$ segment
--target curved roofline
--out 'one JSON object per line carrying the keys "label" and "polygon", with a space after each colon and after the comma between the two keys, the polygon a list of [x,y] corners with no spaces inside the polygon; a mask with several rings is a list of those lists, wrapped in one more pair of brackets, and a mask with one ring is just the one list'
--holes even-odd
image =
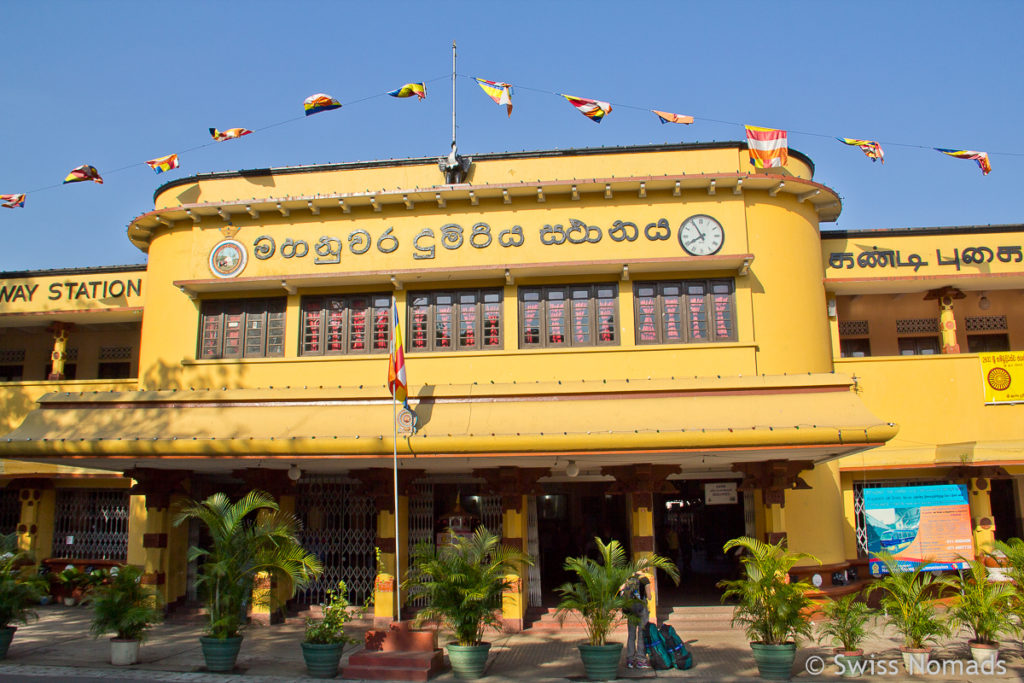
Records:
{"label": "curved roofline", "polygon": [[[437,163],[438,156],[366,161],[342,162],[296,166],[274,167],[229,171],[202,173],[171,180],[157,187],[153,194],[154,202],[164,192],[174,187],[196,181],[270,175],[281,175],[327,171],[409,166]],[[531,151],[471,154],[464,155],[477,160],[505,160],[550,157],[563,157],[646,152],[736,148],[741,150],[748,148],[745,140],[701,143],[669,143],[591,148],[575,148]],[[788,153],[810,166],[812,179],[815,169],[814,162],[805,154],[791,148]]]}
{"label": "curved roofline", "polygon": [[114,265],[91,267],[80,267],[15,271],[0,271],[0,278],[6,279],[32,277],[41,277],[57,275],[97,274],[139,271],[147,271],[147,264]]}
{"label": "curved roofline", "polygon": [[873,228],[846,230],[821,229],[821,239],[861,237],[908,236],[928,236],[973,233],[1024,232],[1024,224],[991,224],[985,225],[890,228]]}

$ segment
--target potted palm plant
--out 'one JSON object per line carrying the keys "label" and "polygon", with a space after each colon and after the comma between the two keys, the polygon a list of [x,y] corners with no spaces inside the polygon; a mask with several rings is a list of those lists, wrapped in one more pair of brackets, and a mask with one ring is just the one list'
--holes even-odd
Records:
{"label": "potted palm plant", "polygon": [[111,665],[129,665],[137,663],[140,643],[144,640],[148,629],[162,619],[162,612],[157,606],[158,597],[155,591],[141,583],[142,569],[129,565],[120,568],[114,567],[106,574],[106,578],[94,587],[88,600],[94,608],[90,632],[97,638],[112,632],[116,635],[111,640]]}
{"label": "potted palm plant", "polygon": [[510,575],[521,571],[523,565],[532,565],[532,558],[512,546],[500,544],[500,538],[481,525],[472,536],[461,536],[451,533],[452,543],[435,547],[421,543],[412,553],[409,575],[402,585],[410,599],[423,596],[428,603],[417,612],[416,623],[421,624],[424,620],[436,621],[453,631],[456,641],[447,645],[451,665],[456,678],[473,679],[482,677],[491,644],[483,641],[485,627],[498,627],[503,592],[513,584]]}
{"label": "potted palm plant", "polygon": [[80,602],[84,597],[90,582],[90,578],[88,574],[74,565],[68,564],[65,568],[56,574],[55,580],[61,587],[61,592],[63,603],[67,606],[72,606]]}
{"label": "potted palm plant", "polygon": [[569,614],[578,614],[585,624],[588,642],[578,646],[587,676],[594,680],[612,680],[616,678],[623,643],[607,643],[608,636],[621,621],[635,599],[621,590],[630,578],[639,573],[651,575],[658,569],[663,570],[677,585],[679,581],[678,567],[670,560],[657,554],[631,560],[619,542],[613,539],[606,544],[600,538],[594,537],[599,561],[586,556],[566,558],[564,570],[575,573],[577,580],[555,588],[560,597],[556,614],[562,624]]}
{"label": "potted palm plant", "polygon": [[175,520],[175,526],[191,519],[198,519],[208,529],[210,541],[208,548],[190,547],[188,558],[199,562],[196,582],[204,599],[209,620],[205,635],[200,638],[208,671],[219,672],[233,670],[242,641],[241,630],[246,619],[246,611],[253,595],[257,575],[263,573],[287,582],[293,592],[305,586],[323,571],[319,560],[303,549],[298,539],[299,522],[294,516],[280,511],[272,496],[255,489],[233,503],[225,493],[216,493],[202,501],[188,501],[182,507]]}
{"label": "potted palm plant", "polygon": [[814,588],[806,581],[792,582],[788,573],[800,560],[809,559],[820,563],[816,558],[805,553],[791,553],[784,548],[785,540],[772,544],[749,537],[740,537],[728,541],[722,548],[727,553],[734,549],[742,550],[741,562],[744,574],[741,578],[718,582],[725,589],[721,600],[736,599],[732,622],[744,625],[761,677],[772,680],[788,680],[792,674],[792,667],[795,660],[797,638],[811,636],[810,615],[812,603],[807,593]]}
{"label": "potted palm plant", "polygon": [[861,600],[859,593],[853,593],[828,602],[822,608],[825,618],[819,628],[819,642],[828,638],[835,648],[836,663],[839,667],[841,675],[849,677],[857,676],[863,672],[863,651],[860,646],[867,635],[866,624],[873,614],[873,610]]}
{"label": "potted palm plant", "polygon": [[24,624],[36,617],[36,613],[30,609],[30,605],[37,603],[45,591],[46,582],[39,576],[27,574],[26,565],[31,565],[31,560],[27,553],[18,550],[16,533],[0,536],[0,659],[5,658],[17,627],[12,625],[18,623]]}
{"label": "potted palm plant", "polygon": [[904,637],[904,645],[900,648],[908,673],[925,672],[931,651],[928,644],[935,641],[939,636],[948,635],[949,630],[946,623],[938,616],[936,608],[940,586],[940,582],[932,573],[922,571],[927,562],[916,563],[912,566],[901,565],[893,555],[886,551],[879,551],[875,557],[885,565],[887,572],[868,589],[869,593],[881,592],[880,607],[886,612],[888,622]]}
{"label": "potted palm plant", "polygon": [[954,589],[959,593],[959,597],[949,610],[948,615],[954,631],[966,627],[973,636],[968,642],[974,661],[989,666],[990,671],[994,669],[999,653],[998,637],[1012,628],[1010,616],[1016,592],[1012,584],[1005,582],[993,582],[989,570],[983,560],[974,560],[969,563],[969,571],[961,571],[942,580],[943,585]]}
{"label": "potted palm plant", "polygon": [[309,675],[318,678],[334,678],[337,674],[339,661],[345,644],[359,642],[345,635],[344,626],[351,618],[348,610],[347,587],[344,581],[339,581],[337,590],[327,590],[325,602],[321,604],[322,615],[321,619],[307,618],[305,635],[301,645],[304,659]]}

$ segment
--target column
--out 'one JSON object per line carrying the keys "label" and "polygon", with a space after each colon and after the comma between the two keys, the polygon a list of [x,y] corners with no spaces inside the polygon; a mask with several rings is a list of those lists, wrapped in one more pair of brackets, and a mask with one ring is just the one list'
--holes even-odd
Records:
{"label": "column", "polygon": [[[133,479],[137,483],[130,489],[131,497],[129,532],[129,548],[128,563],[137,565],[141,564],[143,571],[141,582],[154,587],[160,593],[162,604],[169,604],[177,597],[168,590],[167,576],[171,569],[168,549],[173,520],[170,511],[172,493],[182,493],[182,482],[191,474],[186,471],[157,470],[152,468],[136,468],[125,472],[123,476]],[[137,541],[141,536],[141,548]]]}
{"label": "column", "polygon": [[970,478],[969,483],[969,505],[972,523],[974,546],[976,556],[991,550],[995,539],[995,522],[992,512],[990,493],[991,492],[990,481],[986,478]]}
{"label": "column", "polygon": [[966,298],[962,291],[952,287],[946,287],[930,291],[925,295],[924,300],[936,300],[939,306],[939,325],[941,340],[941,349],[943,354],[960,354],[960,347],[957,341],[957,326],[953,308],[953,300]]}
{"label": "column", "polygon": [[60,381],[65,379],[65,363],[67,359],[67,343],[70,332],[73,328],[73,324],[67,323],[55,322],[48,329],[53,335],[54,341],[51,356],[52,364],[51,371],[47,378],[50,381]]}
{"label": "column", "polygon": [[38,479],[27,479],[25,480],[16,480],[12,483],[20,487],[19,497],[21,504],[21,512],[17,529],[19,549],[29,553],[36,564],[52,555],[53,528],[55,509],[55,492],[50,481]]}

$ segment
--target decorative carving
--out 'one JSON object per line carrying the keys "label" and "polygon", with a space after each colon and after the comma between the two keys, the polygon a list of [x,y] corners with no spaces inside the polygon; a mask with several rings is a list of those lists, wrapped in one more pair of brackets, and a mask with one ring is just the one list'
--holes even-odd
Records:
{"label": "decorative carving", "polygon": [[735,463],[732,467],[733,471],[741,472],[745,476],[737,489],[743,491],[761,488],[765,505],[779,504],[783,508],[785,503],[784,494],[785,490],[798,490],[811,488],[798,474],[803,471],[813,469],[813,463],[802,461],[778,460],[771,460],[762,462],[746,463]]}
{"label": "decorative carving", "polygon": [[128,491],[134,495],[144,495],[146,508],[169,508],[171,495],[178,493],[187,494],[182,484],[192,473],[186,470],[160,470],[152,468],[134,468],[124,472],[122,476],[134,479],[137,483]]}
{"label": "decorative carving", "polygon": [[[953,480],[988,479],[986,480],[999,479],[1010,479],[1011,476],[1003,467],[994,465],[981,465],[977,466],[965,465],[952,467],[949,473],[949,478]],[[983,490],[981,486],[975,487]]]}
{"label": "decorative carving", "polygon": [[510,466],[506,466],[493,469],[474,470],[473,475],[485,480],[483,491],[488,494],[502,496],[502,511],[508,511],[513,510],[518,513],[522,513],[522,499],[524,495],[539,495],[543,493],[537,483],[540,478],[550,473],[549,468],[522,468]]}
{"label": "decorative carving", "polygon": [[[366,470],[357,470],[352,472],[351,476],[360,481],[363,486],[363,492],[374,500],[374,504],[378,512],[387,512],[394,513],[394,487],[393,470],[389,468],[371,468]],[[398,473],[398,487],[400,495],[408,496],[414,493],[415,488],[412,482],[424,476],[426,470],[416,469],[400,469]]]}
{"label": "decorative carving", "polygon": [[275,470],[258,468],[256,469],[241,469],[233,471],[233,476],[242,480],[249,490],[257,489],[265,491],[276,499],[280,499],[281,495],[289,495],[294,493],[295,483],[288,476],[287,470]]}
{"label": "decorative carving", "polygon": [[[615,482],[608,488],[607,493],[612,494],[622,494],[626,493],[639,494],[668,493],[677,493],[676,489],[667,479],[668,475],[677,474],[681,471],[678,465],[656,465],[648,463],[635,464],[637,465],[609,466],[601,467],[601,474],[615,477]],[[650,508],[653,503],[649,503],[643,506]],[[634,494],[634,508],[637,499]]]}

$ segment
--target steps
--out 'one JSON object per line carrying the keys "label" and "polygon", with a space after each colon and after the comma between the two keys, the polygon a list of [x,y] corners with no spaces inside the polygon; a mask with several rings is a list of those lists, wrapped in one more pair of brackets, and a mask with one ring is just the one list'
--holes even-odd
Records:
{"label": "steps", "polygon": [[[677,606],[659,610],[658,619],[659,623],[670,623],[679,633],[683,640],[698,638],[702,633],[722,633],[734,630],[731,624],[733,609],[732,605],[710,605],[708,606]],[[544,632],[556,632],[581,633],[585,632],[585,624],[578,616],[570,615],[561,626],[555,616],[556,608],[532,608],[528,611],[526,621],[528,630],[535,633]],[[613,632],[626,631],[626,625],[624,620]]]}
{"label": "steps", "polygon": [[391,652],[362,650],[350,656],[340,675],[340,678],[368,680],[413,681],[424,682],[444,670],[444,658],[442,650],[438,649],[432,652],[416,651]]}

